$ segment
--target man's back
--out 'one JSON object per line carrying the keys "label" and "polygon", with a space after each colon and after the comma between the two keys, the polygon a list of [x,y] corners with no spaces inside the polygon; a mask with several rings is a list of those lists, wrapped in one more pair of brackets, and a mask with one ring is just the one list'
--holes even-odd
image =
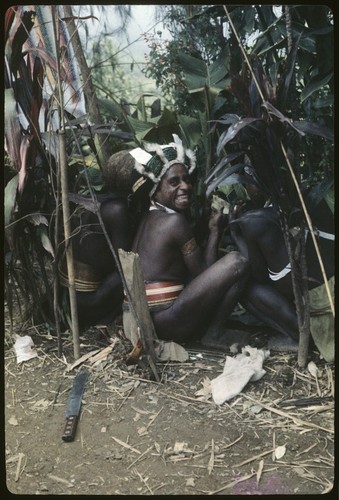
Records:
{"label": "man's back", "polygon": [[[75,221],[73,232],[73,247],[75,259],[89,265],[104,276],[113,271],[115,267],[115,261],[97,215],[88,210],[84,210]],[[129,241],[129,230],[127,205],[124,199],[118,199],[103,202],[100,207],[100,213],[108,235],[116,251],[118,247],[126,249]]]}

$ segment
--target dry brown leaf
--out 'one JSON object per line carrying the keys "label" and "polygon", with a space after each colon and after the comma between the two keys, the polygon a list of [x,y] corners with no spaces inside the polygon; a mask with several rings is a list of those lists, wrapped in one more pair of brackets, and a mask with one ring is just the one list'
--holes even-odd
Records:
{"label": "dry brown leaf", "polygon": [[214,439],[212,439],[211,442],[211,453],[208,465],[208,474],[210,475],[212,473],[214,466],[214,450],[215,452],[214,445]]}
{"label": "dry brown leaf", "polygon": [[29,404],[33,404],[32,405],[31,409],[36,410],[43,410],[47,408],[51,403],[51,402],[45,399],[42,399],[37,401],[32,403],[32,402]]}
{"label": "dry brown leaf", "polygon": [[15,426],[19,425],[17,420],[16,417],[12,416],[14,417],[10,417],[10,419],[8,421],[9,424]]}
{"label": "dry brown leaf", "polygon": [[259,482],[261,478],[262,473],[264,464],[264,460],[260,460],[256,476],[257,482],[258,485],[259,483]]}
{"label": "dry brown leaf", "polygon": [[141,427],[137,429],[139,436],[143,436],[148,434],[147,428],[144,426],[142,427]]}
{"label": "dry brown leaf", "polygon": [[78,359],[72,364],[70,366],[66,361],[67,367],[66,372],[68,372],[72,370],[77,366],[81,364],[88,359],[100,352],[100,349],[96,349],[92,351],[89,351],[91,352],[85,354]]}
{"label": "dry brown leaf", "polygon": [[187,478],[186,481],[186,486],[196,487],[195,486],[195,478],[193,477],[189,477],[191,478]]}
{"label": "dry brown leaf", "polygon": [[209,378],[207,377],[205,377],[202,382],[201,381],[203,387],[197,391],[195,393],[195,397],[200,400],[205,401],[209,400],[211,397],[211,382]]}
{"label": "dry brown leaf", "polygon": [[275,457],[278,461],[280,459],[285,455],[286,451],[286,445],[281,445],[283,446],[278,446],[274,451]]}
{"label": "dry brown leaf", "polygon": [[318,374],[318,369],[316,365],[313,361],[310,361],[307,366],[308,370],[310,373],[314,378],[317,378]]}
{"label": "dry brown leaf", "polygon": [[126,448],[131,450],[132,451],[136,453],[141,454],[141,453],[138,449],[134,448],[128,444],[117,438],[113,436],[112,435],[112,439],[114,439],[117,443]]}
{"label": "dry brown leaf", "polygon": [[185,451],[186,447],[187,447],[187,443],[185,442],[175,442],[173,449],[173,453],[177,454]]}

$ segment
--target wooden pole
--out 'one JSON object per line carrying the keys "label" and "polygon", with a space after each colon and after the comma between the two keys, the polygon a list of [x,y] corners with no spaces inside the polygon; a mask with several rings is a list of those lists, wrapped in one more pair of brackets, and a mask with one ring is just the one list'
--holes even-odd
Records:
{"label": "wooden pole", "polygon": [[154,341],[157,337],[151,316],[149,310],[146,295],[142,270],[138,254],[131,252],[127,252],[119,248],[119,256],[125,279],[125,292],[129,296],[128,301],[140,334],[140,339],[149,364],[157,381],[161,381],[156,369],[156,354],[154,348]]}
{"label": "wooden pole", "polygon": [[75,284],[74,267],[73,253],[71,236],[70,215],[68,192],[68,183],[64,125],[65,121],[63,102],[63,93],[61,80],[60,76],[61,72],[59,52],[59,27],[56,6],[52,6],[52,15],[56,46],[57,76],[59,103],[59,160],[61,187],[63,219],[65,244],[67,269],[69,286],[69,293],[71,313],[72,333],[73,340],[74,358],[78,359],[80,355],[79,326],[77,308]]}

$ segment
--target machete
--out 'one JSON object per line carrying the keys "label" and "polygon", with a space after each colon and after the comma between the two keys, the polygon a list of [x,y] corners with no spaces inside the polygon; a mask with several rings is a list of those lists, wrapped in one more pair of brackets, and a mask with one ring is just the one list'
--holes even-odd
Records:
{"label": "machete", "polygon": [[65,414],[66,422],[63,435],[62,436],[63,441],[70,442],[74,440],[81,407],[82,397],[89,374],[88,370],[83,370],[79,373],[78,373],[74,379]]}

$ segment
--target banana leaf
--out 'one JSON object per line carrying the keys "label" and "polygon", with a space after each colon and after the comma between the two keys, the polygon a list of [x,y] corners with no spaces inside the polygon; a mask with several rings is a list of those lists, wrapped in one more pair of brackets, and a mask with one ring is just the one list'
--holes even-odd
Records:
{"label": "banana leaf", "polygon": [[217,93],[221,90],[224,89],[228,80],[230,57],[228,47],[222,53],[218,60],[209,65],[202,60],[189,55],[183,52],[178,53],[178,57],[183,69],[186,84],[190,93],[201,91],[206,87]]}
{"label": "banana leaf", "polygon": [[179,114],[177,117],[178,121],[181,131],[180,136],[185,146],[192,149],[196,146],[201,136],[201,123],[199,119],[189,116]]}

